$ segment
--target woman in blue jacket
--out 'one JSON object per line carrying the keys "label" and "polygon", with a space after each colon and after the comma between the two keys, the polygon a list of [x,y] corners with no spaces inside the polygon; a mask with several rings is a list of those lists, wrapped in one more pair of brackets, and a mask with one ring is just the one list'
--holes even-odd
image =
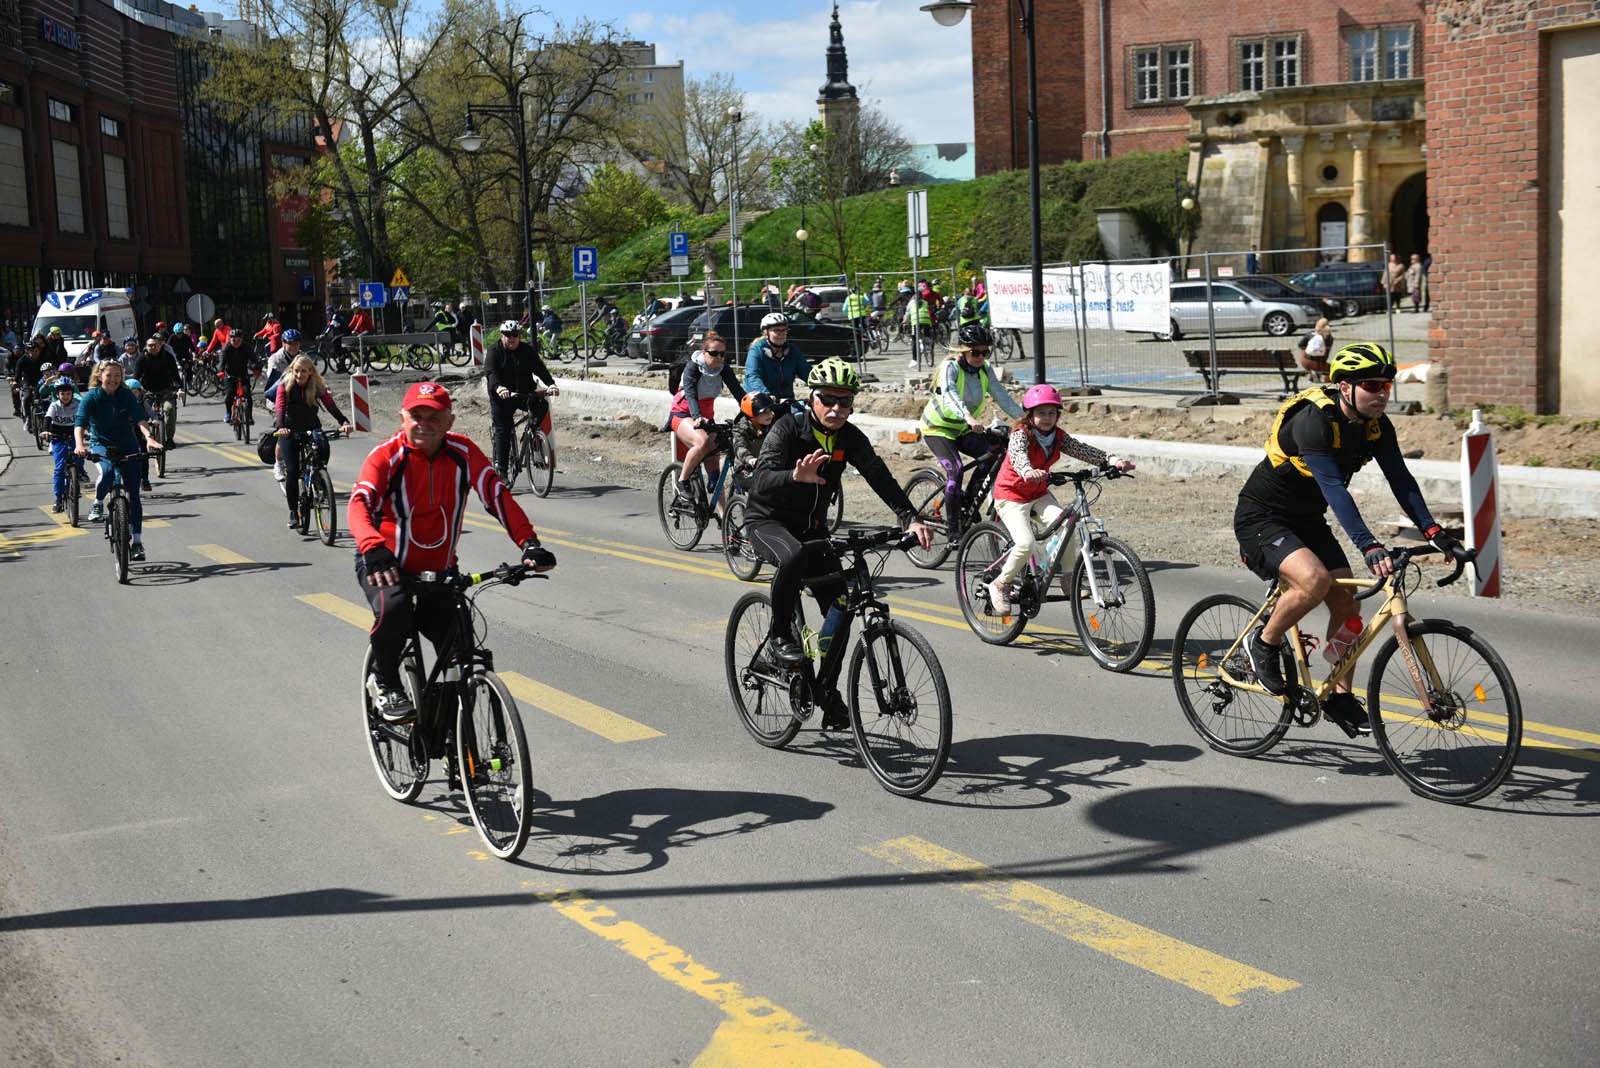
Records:
{"label": "woman in blue jacket", "polygon": [[[109,360],[98,364],[91,375],[89,391],[80,400],[74,430],[76,455],[85,456],[91,451],[107,455],[112,449],[123,457],[141,452],[141,438],[146,449],[159,451],[162,447],[152,434],[148,413],[142,404],[124,384],[124,369],[118,362]],[[142,561],[146,558],[142,544],[141,461],[136,459],[117,459],[116,464],[130,502],[131,560]],[[111,488],[113,460],[103,459],[99,462],[100,472],[89,521],[103,520],[103,500]]]}

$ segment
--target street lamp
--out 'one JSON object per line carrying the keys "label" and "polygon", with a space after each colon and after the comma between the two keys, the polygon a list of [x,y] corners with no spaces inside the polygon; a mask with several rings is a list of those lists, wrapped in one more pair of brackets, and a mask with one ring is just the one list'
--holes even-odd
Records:
{"label": "street lamp", "polygon": [[806,275],[807,267],[806,258],[807,254],[806,245],[809,235],[808,231],[804,225],[804,202],[802,205],[802,226],[795,231],[795,237],[801,243],[802,263],[801,280],[804,281]]}
{"label": "street lamp", "polygon": [[[1035,0],[1015,0],[1020,9],[1019,20],[1026,44],[1027,101],[1031,232],[1031,277],[1035,383],[1046,381],[1044,328],[1042,248],[1042,221],[1040,199],[1038,116],[1034,23]],[[977,5],[969,0],[937,0],[921,7],[941,26],[952,27],[960,23],[968,11]]]}
{"label": "street lamp", "polygon": [[800,227],[795,235],[801,244],[801,283],[805,282],[807,275],[807,251],[806,244],[809,233],[806,227],[806,215],[812,166],[817,148],[817,144],[806,144],[807,157],[806,168],[802,173],[801,188],[802,197]]}
{"label": "street lamp", "polygon": [[[742,255],[738,221],[739,203],[738,143],[737,136],[742,117],[742,110],[737,104],[727,107],[727,113],[732,123],[732,145],[733,181],[730,191],[730,253],[729,258],[733,306],[738,309],[737,288],[737,274]],[[736,354],[742,352],[739,334],[739,317],[736,309],[733,319],[733,349]]]}
{"label": "street lamp", "polygon": [[516,104],[467,104],[465,132],[455,139],[458,145],[469,154],[481,151],[487,139],[475,130],[474,114],[497,116],[507,122],[516,135],[522,223],[525,296],[525,307],[531,327],[535,320],[534,310],[536,297],[534,277],[529,197],[527,144],[524,99],[520,94]]}
{"label": "street lamp", "polygon": [[[1187,222],[1192,222],[1192,216],[1188,216],[1195,208],[1198,189],[1186,180],[1180,177],[1174,183],[1174,252],[1187,256],[1182,246],[1182,238]],[[1188,251],[1192,254],[1193,231],[1189,232]]]}

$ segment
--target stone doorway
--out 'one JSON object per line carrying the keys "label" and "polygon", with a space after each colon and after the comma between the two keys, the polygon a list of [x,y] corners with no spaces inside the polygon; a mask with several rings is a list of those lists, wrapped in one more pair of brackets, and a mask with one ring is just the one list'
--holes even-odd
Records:
{"label": "stone doorway", "polygon": [[1408,263],[1411,253],[1417,253],[1426,256],[1429,248],[1429,219],[1426,200],[1426,172],[1419,172],[1406,179],[1396,190],[1390,204],[1389,241],[1392,251],[1398,254],[1403,263]]}

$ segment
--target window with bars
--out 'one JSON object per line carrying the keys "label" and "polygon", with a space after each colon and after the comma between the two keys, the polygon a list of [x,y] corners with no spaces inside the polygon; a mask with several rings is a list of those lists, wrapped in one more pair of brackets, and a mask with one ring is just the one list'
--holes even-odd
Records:
{"label": "window with bars", "polygon": [[1346,36],[1346,48],[1349,59],[1350,81],[1398,80],[1415,76],[1415,66],[1413,54],[1414,25],[1406,24],[1349,31]]}
{"label": "window with bars", "polygon": [[1183,101],[1194,94],[1194,76],[1193,47],[1191,43],[1132,48],[1130,51],[1132,105],[1146,105]]}

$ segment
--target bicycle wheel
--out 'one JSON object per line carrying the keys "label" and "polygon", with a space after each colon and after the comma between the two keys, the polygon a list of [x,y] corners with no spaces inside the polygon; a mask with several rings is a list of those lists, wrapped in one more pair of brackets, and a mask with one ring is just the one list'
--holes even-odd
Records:
{"label": "bicycle wheel", "polygon": [[788,689],[760,676],[775,674],[763,655],[769,635],[772,612],[769,594],[751,591],[737,602],[730,613],[725,634],[725,664],[730,694],[741,722],[758,743],[768,748],[781,748],[793,740],[802,725],[794,713]]}
{"label": "bicycle wheel", "polygon": [[1092,591],[1082,553],[1078,555],[1067,586],[1074,625],[1086,649],[1102,667],[1120,674],[1131,670],[1144,659],[1152,641],[1155,622],[1155,603],[1151,584],[1143,563],[1130,547],[1116,538],[1105,536],[1093,540],[1090,555],[1094,582],[1099,588],[1098,598]]}
{"label": "bicycle wheel", "polygon": [[826,525],[826,529],[829,534],[836,533],[842,521],[843,513],[843,487],[842,482],[828,509]]}
{"label": "bicycle wheel", "polygon": [[125,497],[119,494],[111,497],[109,504],[111,546],[114,559],[115,572],[118,583],[126,584],[128,580],[131,550],[131,532],[129,522],[129,504]]}
{"label": "bicycle wheel", "polygon": [[929,549],[925,551],[918,547],[910,548],[906,553],[917,567],[925,569],[937,568],[943,564],[952,550],[949,538],[949,524],[945,512],[945,480],[942,474],[927,470],[914,473],[905,486],[906,493],[917,513],[919,519],[931,529],[932,537]]}
{"label": "bicycle wheel", "polygon": [[42,411],[36,409],[32,416],[31,427],[37,450],[44,451],[49,448],[49,436],[47,432],[47,422]]}
{"label": "bicycle wheel", "polygon": [[[1172,675],[1179,702],[1188,721],[1213,749],[1239,756],[1255,756],[1267,751],[1283,737],[1292,720],[1292,707],[1284,699],[1230,685],[1219,676],[1224,661],[1230,675],[1242,681],[1253,676],[1240,639],[1259,607],[1241,596],[1220,593],[1205,598],[1193,605],[1179,623],[1172,645]],[[1285,662],[1286,677],[1293,678],[1293,668]]]}
{"label": "bicycle wheel", "polygon": [[69,465],[67,472],[67,486],[66,505],[69,524],[75,528],[80,526],[81,518],[81,507],[84,477],[75,465]]}
{"label": "bicycle wheel", "polygon": [[[699,509],[674,504],[676,483],[682,465],[678,463],[671,463],[663,470],[658,481],[658,518],[668,541],[677,548],[684,550],[692,549],[698,544],[706,525],[697,517],[704,512]],[[697,469],[692,483],[697,499],[704,499],[704,483]]]}
{"label": "bicycle wheel", "polygon": [[547,497],[551,490],[556,467],[554,449],[549,437],[543,431],[535,429],[525,436],[522,465],[528,474],[530,485],[535,495],[541,498]]}
{"label": "bicycle wheel", "polygon": [[1368,686],[1369,713],[1374,739],[1388,764],[1416,794],[1435,800],[1462,805],[1483,798],[1498,788],[1515,764],[1523,731],[1520,697],[1510,672],[1494,649],[1474,631],[1439,618],[1411,622],[1406,629],[1428,689],[1428,707],[1422,705],[1404,656],[1397,656],[1399,641],[1391,635],[1375,658]]}
{"label": "bicycle wheel", "polygon": [[236,399],[231,408],[231,420],[236,439],[242,441],[245,437],[245,421],[243,413],[243,399]]}
{"label": "bicycle wheel", "polygon": [[962,613],[973,632],[986,643],[1003,645],[1012,642],[1025,628],[1028,618],[1014,607],[1006,613],[995,613],[986,585],[998,575],[1013,543],[1005,529],[997,523],[984,522],[975,525],[964,535],[956,557],[956,587]]}
{"label": "bicycle wheel", "polygon": [[745,513],[745,502],[742,495],[735,495],[725,508],[722,532],[722,546],[725,559],[732,573],[743,581],[753,581],[761,570],[763,562],[744,535]]}
{"label": "bicycle wheel", "polygon": [[333,546],[338,532],[336,499],[331,477],[325,468],[319,468],[313,476],[311,489],[312,495],[312,507],[320,537],[324,545]]}
{"label": "bicycle wheel", "polygon": [[[415,722],[389,723],[373,707],[366,683],[372,671],[372,652],[369,646],[362,664],[360,683],[367,747],[380,782],[387,794],[396,800],[408,803],[415,800],[424,786],[428,770],[428,761],[425,755],[420,754],[412,739]],[[420,698],[413,680],[420,675],[411,659],[408,649],[408,659],[403,661],[402,674],[413,702]]]}
{"label": "bicycle wheel", "polygon": [[517,857],[528,839],[534,797],[526,737],[515,701],[494,672],[483,671],[467,679],[455,731],[457,764],[471,817],[488,849],[502,860]]}
{"label": "bicycle wheel", "polygon": [[848,699],[854,732],[863,760],[881,784],[892,793],[912,797],[922,794],[938,779],[949,756],[952,728],[951,702],[945,678],[933,648],[921,634],[896,619],[869,625],[853,649],[849,672]]}
{"label": "bicycle wheel", "polygon": [[507,453],[504,460],[504,470],[500,473],[508,489],[515,489],[516,483],[522,472],[524,461],[524,450],[521,438],[521,425],[514,422],[510,441],[507,446]]}
{"label": "bicycle wheel", "polygon": [[431,346],[420,344],[412,344],[406,348],[405,358],[407,365],[411,368],[425,373],[432,370],[434,365],[434,353]]}

